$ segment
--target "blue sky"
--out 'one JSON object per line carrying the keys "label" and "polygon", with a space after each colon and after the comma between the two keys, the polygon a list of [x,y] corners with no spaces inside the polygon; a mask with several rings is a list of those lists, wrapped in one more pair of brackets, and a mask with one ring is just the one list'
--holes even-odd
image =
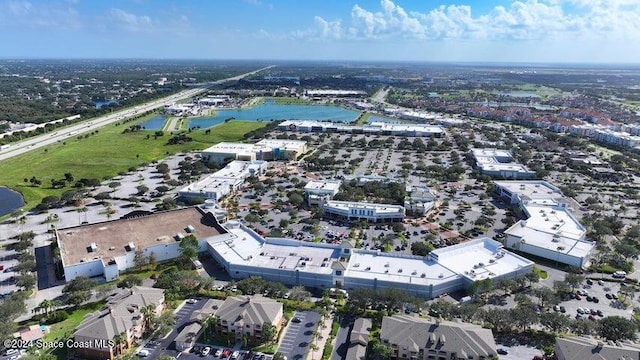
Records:
{"label": "blue sky", "polygon": [[75,58],[184,58],[212,59],[285,59],[377,61],[538,62],[640,63],[640,0],[355,0],[60,0],[0,0],[0,57]]}

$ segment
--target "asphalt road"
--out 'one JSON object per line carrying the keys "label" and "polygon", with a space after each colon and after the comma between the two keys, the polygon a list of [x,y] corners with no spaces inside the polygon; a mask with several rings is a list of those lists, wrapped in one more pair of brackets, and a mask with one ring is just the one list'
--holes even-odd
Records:
{"label": "asphalt road", "polygon": [[319,313],[311,311],[299,311],[294,314],[294,317],[300,318],[302,322],[296,323],[291,320],[282,338],[278,351],[284,354],[288,360],[300,360],[304,359],[307,350],[312,341],[314,331],[318,325],[321,316]]}
{"label": "asphalt road", "polygon": [[115,112],[74,125],[53,131],[53,132],[30,138],[16,143],[12,143],[9,148],[0,151],[0,161],[20,155],[29,151],[62,141],[68,138],[74,137],[82,133],[93,131],[103,126],[152,110],[192,97],[207,90],[208,87],[230,81],[235,81],[273,67],[269,66],[248,73],[225,79],[220,80],[205,84],[201,87],[187,90],[141,105]]}
{"label": "asphalt road", "polygon": [[146,358],[150,360],[157,358],[163,353],[174,357],[179,352],[170,350],[170,348],[174,349],[173,343],[180,331],[191,317],[193,312],[202,308],[207,301],[200,300],[194,304],[189,304],[185,302],[183,306],[175,313],[176,323],[172,331],[164,339],[157,340],[158,344],[148,344],[146,343],[136,351],[143,349],[149,350],[150,355]]}
{"label": "asphalt road", "polygon": [[336,336],[335,343],[331,356],[330,360],[341,360],[345,359],[347,351],[349,346],[348,341],[351,325],[351,319],[347,318],[343,318],[340,323],[340,327]]}

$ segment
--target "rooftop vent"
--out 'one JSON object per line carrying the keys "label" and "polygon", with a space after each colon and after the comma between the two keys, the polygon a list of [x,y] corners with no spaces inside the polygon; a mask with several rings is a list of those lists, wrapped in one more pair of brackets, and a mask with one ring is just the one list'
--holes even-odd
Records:
{"label": "rooftop vent", "polygon": [[108,249],[111,251],[115,250],[115,246],[114,248],[113,246]]}
{"label": "rooftop vent", "polygon": [[128,242],[126,248],[127,246],[127,251],[135,251],[136,247],[136,245],[132,242]]}
{"label": "rooftop vent", "polygon": [[370,271],[371,269],[371,267],[369,266],[365,268],[365,271]]}
{"label": "rooftop vent", "polygon": [[426,273],[422,273],[421,276],[421,278],[425,278],[426,277]]}
{"label": "rooftop vent", "polygon": [[175,236],[176,241],[180,241],[184,239],[185,237],[185,235],[179,232]]}
{"label": "rooftop vent", "polygon": [[402,273],[403,271],[403,270],[401,267],[399,270],[398,268],[398,273]]}
{"label": "rooftop vent", "polygon": [[357,263],[352,266],[356,268],[357,268],[361,265],[358,263]]}
{"label": "rooftop vent", "polygon": [[89,247],[89,252],[96,252],[98,248],[96,243],[91,243]]}
{"label": "rooftop vent", "polygon": [[189,233],[194,233],[196,232],[195,228],[191,225],[188,225],[185,229],[186,232]]}

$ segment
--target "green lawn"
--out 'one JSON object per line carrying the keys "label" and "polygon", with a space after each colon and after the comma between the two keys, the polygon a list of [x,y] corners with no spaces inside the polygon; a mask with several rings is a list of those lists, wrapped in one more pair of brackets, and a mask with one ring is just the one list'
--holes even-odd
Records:
{"label": "green lawn", "polygon": [[[216,126],[209,134],[205,135],[205,130],[192,131],[187,135],[193,138],[192,142],[176,145],[166,145],[170,134],[154,139],[153,131],[144,131],[122,134],[125,128],[137,122],[132,122],[120,126],[110,125],[100,128],[99,133],[79,140],[75,137],[68,139],[64,142],[38,149],[11,159],[0,162],[0,184],[11,188],[22,193],[29,209],[38,204],[43,197],[50,195],[59,195],[70,189],[73,184],[61,189],[51,189],[51,179],[61,179],[67,171],[77,179],[84,178],[95,178],[102,179],[114,177],[120,172],[126,172],[128,168],[162,159],[168,155],[190,150],[200,150],[222,141],[240,141],[247,132],[265,126],[265,122],[255,122],[233,121]],[[33,187],[23,181],[34,176],[42,181],[42,186]]]}
{"label": "green lawn", "polygon": [[105,303],[104,301],[97,302],[86,304],[71,312],[69,317],[65,320],[56,324],[50,325],[50,331],[45,335],[44,340],[46,341],[63,340],[69,337],[84,318],[89,314],[101,309]]}

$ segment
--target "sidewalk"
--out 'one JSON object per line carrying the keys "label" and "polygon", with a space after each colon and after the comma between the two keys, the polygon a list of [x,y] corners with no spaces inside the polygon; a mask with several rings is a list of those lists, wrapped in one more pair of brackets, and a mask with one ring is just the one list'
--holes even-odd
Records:
{"label": "sidewalk", "polygon": [[[332,315],[326,317],[322,317],[318,325],[319,333],[321,337],[316,339],[311,343],[317,346],[316,350],[309,349],[307,353],[306,360],[320,360],[322,357],[324,347],[329,336],[331,331],[331,326],[334,320],[334,316]],[[322,327],[324,323],[324,328]]]}

